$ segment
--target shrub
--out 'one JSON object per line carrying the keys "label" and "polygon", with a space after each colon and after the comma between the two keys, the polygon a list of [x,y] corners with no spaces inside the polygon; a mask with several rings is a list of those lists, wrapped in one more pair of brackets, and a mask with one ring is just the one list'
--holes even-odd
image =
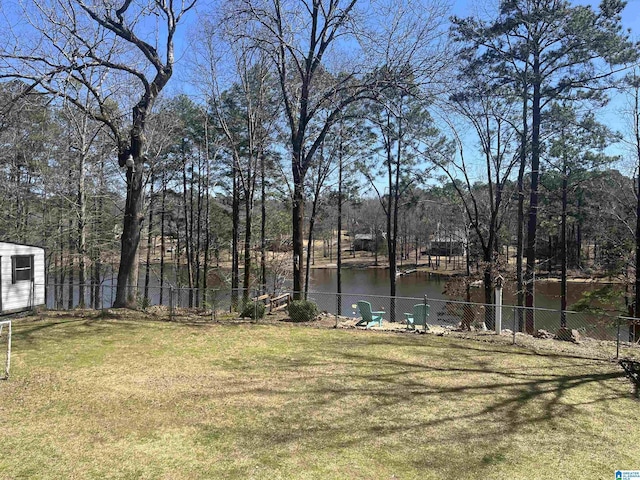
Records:
{"label": "shrub", "polygon": [[151,300],[147,297],[138,296],[136,300],[138,308],[145,310],[149,307],[151,306]]}
{"label": "shrub", "polygon": [[292,321],[297,322],[304,322],[313,320],[318,314],[318,308],[316,303],[310,301],[304,300],[294,300],[289,304],[288,311],[290,317]]}
{"label": "shrub", "polygon": [[264,303],[260,302],[249,301],[245,304],[240,316],[240,317],[244,318],[248,317],[252,319],[260,319],[264,317],[266,309]]}

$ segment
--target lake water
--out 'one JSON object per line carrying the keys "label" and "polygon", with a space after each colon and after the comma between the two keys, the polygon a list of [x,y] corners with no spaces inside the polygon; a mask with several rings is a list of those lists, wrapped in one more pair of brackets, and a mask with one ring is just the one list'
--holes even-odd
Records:
{"label": "lake water", "polygon": [[[359,300],[370,301],[373,310],[384,311],[383,319],[390,320],[390,311],[395,310],[395,321],[404,321],[404,312],[411,312],[414,304],[422,302],[425,295],[430,306],[429,323],[444,325],[457,325],[464,314],[462,305],[456,304],[455,300],[463,300],[461,296],[456,297],[443,293],[450,277],[426,272],[415,272],[397,278],[397,297],[394,308],[389,298],[389,288],[388,269],[353,269],[343,270],[343,293],[339,308],[335,292],[337,283],[336,271],[332,269],[318,269],[313,271],[310,298],[318,304],[321,310],[335,314],[340,307],[340,314],[348,316],[358,316],[355,305]],[[556,281],[538,281],[536,285],[534,304],[537,309],[535,313],[535,327],[555,332],[560,327],[560,283]],[[614,340],[616,333],[609,317],[581,313],[566,315],[567,327],[578,329],[587,335],[596,338]],[[503,328],[512,329],[517,321],[516,309],[509,307],[517,304],[515,282],[506,281],[503,296]],[[592,282],[570,282],[568,286],[568,303],[569,307],[581,298],[584,292],[600,288],[605,284]],[[471,302],[484,303],[484,292],[482,288],[471,288]],[[484,307],[475,306],[473,315],[476,320],[481,320],[484,315]],[[621,330],[621,339],[627,339],[629,330],[624,325]]]}
{"label": "lake water", "polygon": [[[343,269],[342,276],[342,289],[344,293],[389,296],[389,273],[387,269]],[[443,293],[446,284],[450,277],[427,272],[414,272],[397,278],[397,296],[421,298],[425,295],[429,298],[438,299],[455,299]],[[553,281],[538,281],[536,285],[535,306],[539,308],[560,309],[560,283]],[[335,292],[337,287],[337,273],[335,269],[314,269],[310,283],[310,290],[317,292]],[[603,286],[603,283],[570,283],[568,287],[568,305],[570,306],[581,298],[583,293]],[[516,305],[516,284],[505,280],[503,303],[507,305]],[[484,303],[484,290],[480,288],[471,288],[472,302]]]}
{"label": "lake water", "polygon": [[[343,269],[342,276],[343,293],[338,306],[338,298],[336,294],[337,280],[337,271],[333,269],[313,269],[310,284],[310,298],[318,304],[320,310],[350,316],[357,316],[354,306],[359,300],[366,300],[371,303],[374,310],[392,311],[392,306],[389,297],[389,286],[388,269]],[[444,290],[451,277],[430,272],[414,272],[397,278],[397,291],[394,311],[396,320],[404,320],[403,313],[412,311],[413,305],[422,301],[425,294],[432,309],[430,319],[431,323],[456,324],[460,319],[448,314],[452,300],[463,300],[462,296],[445,295]],[[556,310],[560,309],[560,284],[556,281],[537,281],[534,304],[538,308]],[[568,288],[568,308],[583,296],[584,291],[600,288],[605,284],[592,282],[584,283],[570,282]],[[559,314],[555,312],[536,313],[536,327],[555,331],[559,325]],[[110,306],[115,294],[115,278],[105,277],[102,288],[104,307]],[[516,304],[515,283],[507,279],[504,290],[503,305],[508,306]],[[152,305],[159,302],[159,278],[155,273],[151,278],[149,295]],[[569,327],[580,328],[586,321],[583,313],[579,316],[569,316]],[[213,285],[209,287],[221,289],[217,297],[220,302],[220,307],[229,300],[229,294],[224,286]],[[174,299],[175,305],[188,306],[188,292],[182,289]],[[512,328],[514,317],[514,309],[505,309],[503,323],[506,328]],[[471,288],[472,302],[484,303],[483,288]],[[165,284],[163,303],[169,305],[169,285],[175,285],[175,280]],[[50,287],[47,292],[47,303],[50,308],[54,306],[54,289]],[[67,287],[61,292],[64,298],[63,307],[67,306]],[[78,304],[78,291],[77,286],[74,290],[74,305]],[[140,286],[144,285],[144,270],[141,269]],[[89,304],[89,291],[87,287],[85,303]],[[171,280],[175,279],[175,273],[170,270]],[[573,317],[580,322],[572,326]],[[607,338],[613,333],[608,327]],[[390,317],[388,313],[384,318],[388,320]]]}
{"label": "lake water", "polygon": [[[455,300],[464,298],[444,294],[445,287],[450,278],[449,276],[426,272],[414,272],[397,278],[397,297],[423,298],[426,294],[429,299]],[[389,296],[389,274],[387,269],[382,268],[342,269],[342,287],[343,293],[374,296]],[[560,309],[560,283],[553,281],[536,281],[535,306],[539,308]],[[311,269],[310,291],[335,295],[337,284],[337,269]],[[603,283],[570,283],[568,289],[568,303],[569,307],[581,298],[584,292],[603,287]],[[504,305],[513,305],[517,303],[515,283],[508,280],[504,284]],[[105,297],[111,297],[112,284],[115,288],[115,277],[109,274],[104,277],[103,284],[106,288]],[[159,279],[155,267],[150,279],[151,294],[158,294]],[[484,303],[483,288],[471,288],[472,302]],[[165,285],[168,291],[170,285],[176,285],[174,272],[168,268],[168,281]],[[49,304],[53,304],[53,288],[49,288],[48,295]],[[140,268],[140,286],[144,286],[144,269]],[[226,288],[214,283],[210,288]],[[156,303],[157,299],[152,298],[152,303]],[[66,296],[66,285],[64,291]]]}

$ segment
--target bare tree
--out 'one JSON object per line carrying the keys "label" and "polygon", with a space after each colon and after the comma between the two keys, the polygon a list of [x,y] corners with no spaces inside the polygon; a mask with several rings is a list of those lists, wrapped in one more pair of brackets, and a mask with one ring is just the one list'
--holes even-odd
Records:
{"label": "bare tree", "polygon": [[[492,304],[493,281],[499,252],[499,234],[506,216],[513,192],[506,191],[510,178],[520,159],[518,149],[513,147],[517,144],[517,132],[511,128],[512,119],[515,114],[513,102],[506,101],[488,86],[477,80],[472,80],[458,93],[451,96],[449,105],[464,121],[471,125],[478,139],[483,162],[482,174],[478,177],[474,177],[473,168],[465,156],[464,145],[454,126],[453,129],[458,152],[457,157],[437,162],[449,179],[461,202],[466,219],[482,250],[484,295],[484,303]],[[493,314],[487,307],[485,321],[487,328],[493,328]]]}
{"label": "bare tree", "polygon": [[[70,131],[70,149],[74,152],[73,166],[69,173],[75,169],[77,185],[77,194],[73,202],[77,224],[77,236],[74,242],[78,259],[78,307],[85,308],[85,290],[87,278],[88,255],[87,246],[88,224],[86,179],[91,152],[101,132],[102,124],[96,124],[88,114],[86,109],[78,109],[64,101],[63,108],[63,113],[67,121]],[[79,94],[74,94],[78,101],[82,101],[87,108],[90,101],[90,94],[86,90]],[[69,295],[72,303],[73,303],[73,295]],[[68,87],[73,89],[73,84]]]}
{"label": "bare tree", "polygon": [[[633,313],[636,318],[640,318],[640,260],[640,153],[640,76],[636,68],[625,78],[626,89],[628,94],[628,101],[627,116],[630,117],[630,133],[625,141],[631,153],[631,157],[634,165],[633,168],[635,179],[634,189],[636,204],[635,245],[635,293]],[[633,340],[637,342],[640,338],[640,328],[634,325]]]}
{"label": "bare tree", "polygon": [[[367,116],[379,138],[380,148],[375,163],[363,162],[361,169],[377,196],[386,217],[386,236],[389,267],[390,295],[392,299],[390,315],[391,321],[395,321],[395,305],[397,270],[397,263],[400,209],[407,193],[419,182],[424,182],[430,173],[432,166],[425,152],[439,150],[444,143],[444,138],[440,136],[428,111],[428,103],[420,99],[415,87],[411,89],[388,89],[377,102],[371,104]],[[383,192],[378,185],[379,178],[385,178]]]}
{"label": "bare tree", "polygon": [[[304,188],[305,177],[321,144],[346,107],[389,86],[403,83],[407,66],[415,60],[441,31],[438,27],[444,17],[442,9],[416,8],[410,12],[402,7],[408,2],[394,2],[395,9],[382,2],[366,6],[379,9],[379,25],[394,26],[391,34],[386,30],[384,38],[373,25],[368,25],[358,9],[357,0],[308,0],[304,1],[278,0],[271,2],[256,0],[238,0],[230,4],[227,20],[235,25],[250,26],[236,29],[240,35],[250,38],[268,54],[276,68],[284,107],[289,148],[291,153],[291,171],[293,183],[293,289],[299,296],[303,288],[303,233],[305,197]],[[415,22],[414,29],[406,29],[408,18]],[[411,47],[397,49],[408,41],[412,41]],[[333,53],[334,64],[327,62]],[[421,64],[426,57],[421,55],[421,60],[414,63]]]}
{"label": "bare tree", "polygon": [[[625,2],[619,1],[603,2],[597,11],[590,6],[574,5],[564,0],[515,0],[502,3],[498,17],[486,20],[471,17],[453,19],[455,39],[465,44],[464,55],[470,61],[465,73],[471,73],[480,68],[487,72],[486,76],[499,85],[509,85],[522,96],[523,108],[530,111],[531,123],[524,114],[521,132],[523,149],[528,140],[529,124],[531,169],[527,231],[525,301],[527,307],[533,307],[540,172],[540,157],[544,150],[543,114],[554,101],[561,99],[582,100],[608,87],[613,74],[626,68],[624,63],[637,61],[636,45],[629,40],[628,33],[622,31],[620,14],[625,6]],[[533,334],[535,327],[534,312],[527,311],[526,331]],[[522,149],[523,159],[527,150]]]}
{"label": "bare tree", "polygon": [[[30,0],[23,3],[23,15],[28,32],[14,30],[11,25],[2,25],[10,39],[0,49],[0,78],[18,78],[28,83],[28,91],[42,91],[62,97],[93,118],[107,126],[117,146],[119,166],[126,167],[126,200],[123,223],[117,291],[114,306],[123,307],[128,303],[127,291],[137,252],[143,220],[143,167],[146,161],[146,124],[155,100],[172,76],[175,61],[174,50],[174,37],[180,21],[187,12],[193,8],[196,0],[149,0],[141,2],[123,0],[119,7],[110,2],[91,2],[83,0]],[[92,100],[85,104],[77,92],[87,92]],[[131,110],[131,118],[126,123],[120,111]],[[137,98],[131,105],[123,99],[128,98]]]}

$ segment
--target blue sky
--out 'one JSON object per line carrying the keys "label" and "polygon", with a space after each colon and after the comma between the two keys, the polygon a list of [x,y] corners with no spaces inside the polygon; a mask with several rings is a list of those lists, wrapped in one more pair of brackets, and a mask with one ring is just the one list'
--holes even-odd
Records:
{"label": "blue sky", "polygon": [[[599,113],[600,119],[614,129],[622,132],[626,129],[621,112],[624,106],[624,97],[619,93],[611,92],[612,99],[609,105]],[[451,4],[451,14],[462,17],[472,15],[479,10],[486,13],[496,10],[498,6],[498,0],[480,0],[480,2],[472,0],[457,0]],[[640,0],[629,0],[622,16],[624,28],[631,30],[631,35],[634,40],[640,40]],[[465,135],[466,153],[470,158],[477,155],[477,142],[472,135]],[[192,88],[180,82],[180,68],[178,68],[176,78],[170,83],[170,90],[174,92],[185,91],[190,92]],[[178,29],[180,33],[192,31],[196,21],[195,12],[190,15],[187,28]],[[625,155],[626,151],[622,145],[611,146],[609,154]],[[591,5],[596,9],[600,1],[574,1],[574,3]],[[180,56],[180,50],[185,51],[187,41],[181,45],[177,45],[177,52]],[[202,2],[203,7],[209,7]],[[183,34],[188,38],[189,33]]]}
{"label": "blue sky", "polygon": [[[640,0],[627,0],[627,5],[623,13],[623,23],[626,28],[631,28],[635,33],[635,38],[640,40]],[[453,14],[460,16],[465,16],[470,14],[474,8],[477,8],[478,2],[473,0],[458,0],[453,3],[452,8]],[[598,1],[573,1],[574,4],[592,5],[593,7],[597,7],[600,2]],[[488,5],[497,4],[497,0],[479,0],[483,3],[487,3]]]}
{"label": "blue sky", "polygon": [[[599,119],[613,129],[618,131],[624,135],[628,133],[628,127],[623,119],[623,110],[625,106],[625,99],[621,93],[617,92],[611,92],[611,100],[608,106],[599,113]],[[631,30],[631,38],[636,41],[640,41],[640,0],[628,0],[627,5],[622,14],[622,22],[625,29]],[[472,0],[458,0],[452,6],[452,11],[454,15],[461,16],[468,16],[472,14],[477,7],[478,3]],[[619,144],[610,147],[609,153],[613,155],[621,155],[623,158],[620,168],[630,174],[633,166],[629,165],[629,162],[625,162],[624,157],[629,155],[625,145]],[[573,1],[574,4],[592,5],[596,9],[600,1]],[[474,140],[469,138],[467,145],[468,153],[471,154]],[[492,5],[497,5],[498,0],[487,0],[487,4]]]}

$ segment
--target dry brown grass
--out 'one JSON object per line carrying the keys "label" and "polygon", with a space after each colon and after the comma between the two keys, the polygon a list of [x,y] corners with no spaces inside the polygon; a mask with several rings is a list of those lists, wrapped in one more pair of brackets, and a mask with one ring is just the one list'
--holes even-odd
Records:
{"label": "dry brown grass", "polygon": [[0,384],[0,478],[120,478],[391,479],[478,479],[613,478],[613,470],[638,468],[640,404],[632,398],[630,385],[617,365],[560,352],[547,354],[504,345],[429,335],[401,335],[353,330],[312,329],[288,323],[266,325],[235,322],[220,324],[176,324],[131,318],[123,319],[48,318],[15,324],[12,378]]}

